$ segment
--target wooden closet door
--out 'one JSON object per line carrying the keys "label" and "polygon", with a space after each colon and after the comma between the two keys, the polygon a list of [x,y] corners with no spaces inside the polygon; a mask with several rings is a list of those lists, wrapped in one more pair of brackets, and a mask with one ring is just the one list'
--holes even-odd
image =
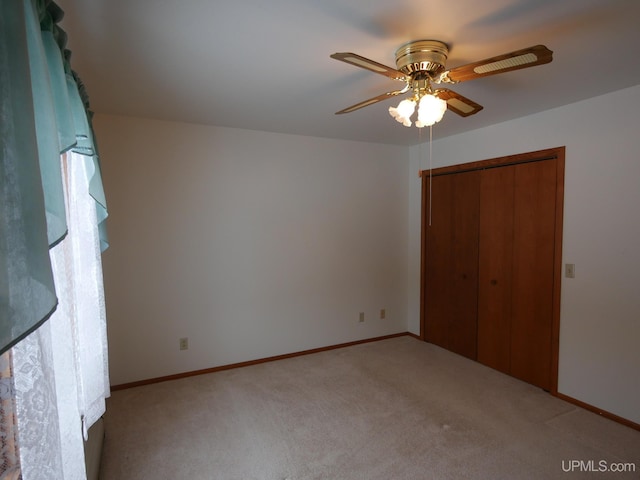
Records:
{"label": "wooden closet door", "polygon": [[556,218],[556,177],[557,159],[552,159],[516,165],[515,170],[514,209],[514,238],[513,247],[511,345],[511,375],[547,390],[551,389],[552,330],[553,314],[555,226]]}
{"label": "wooden closet door", "polygon": [[478,313],[478,361],[505,373],[510,373],[511,339],[513,244],[514,238],[514,203],[515,165],[484,170],[480,181],[479,272]]}
{"label": "wooden closet door", "polygon": [[[477,359],[477,296],[479,171],[468,172],[433,177],[430,183],[427,177],[424,182],[427,199],[424,215],[426,244],[425,257],[425,340],[472,359]],[[432,216],[429,223],[429,198],[433,207],[431,211]]]}
{"label": "wooden closet door", "polygon": [[[429,177],[423,173],[423,219],[421,315],[421,335],[425,340],[461,354],[546,390],[557,393],[564,175],[564,147],[550,149],[438,169],[433,177],[433,189],[429,192]],[[432,225],[427,225],[430,194],[432,202]]]}
{"label": "wooden closet door", "polygon": [[480,184],[480,235],[478,313],[478,360],[482,363],[547,390],[551,388],[551,380],[554,262],[556,207],[556,159],[551,159],[489,169],[482,172]]}

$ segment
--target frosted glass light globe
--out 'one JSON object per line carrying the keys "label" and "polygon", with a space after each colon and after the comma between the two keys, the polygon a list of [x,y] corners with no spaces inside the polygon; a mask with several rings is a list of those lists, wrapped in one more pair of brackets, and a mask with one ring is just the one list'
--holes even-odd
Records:
{"label": "frosted glass light globe", "polygon": [[416,126],[420,128],[426,126],[430,126],[438,122],[442,119],[447,107],[446,101],[430,94],[426,94],[420,100],[418,111],[418,121],[416,121]]}
{"label": "frosted glass light globe", "polygon": [[413,115],[416,106],[416,102],[411,99],[406,99],[401,101],[397,107],[389,107],[389,112],[392,117],[397,121],[405,126],[410,127],[412,123],[410,119],[411,115]]}

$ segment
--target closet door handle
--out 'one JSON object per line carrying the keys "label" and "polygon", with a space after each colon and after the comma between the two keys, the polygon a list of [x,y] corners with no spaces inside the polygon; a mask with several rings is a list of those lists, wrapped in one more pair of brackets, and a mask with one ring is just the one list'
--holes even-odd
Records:
{"label": "closet door handle", "polygon": [[493,279],[490,281],[491,285],[495,285],[493,286],[497,285],[498,281],[495,279]]}

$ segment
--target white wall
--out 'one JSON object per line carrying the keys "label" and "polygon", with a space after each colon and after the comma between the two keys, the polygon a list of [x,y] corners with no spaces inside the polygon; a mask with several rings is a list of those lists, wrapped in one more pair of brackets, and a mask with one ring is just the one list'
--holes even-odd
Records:
{"label": "white wall", "polygon": [[[110,246],[103,257],[110,352],[110,376],[114,385],[406,331],[407,307],[408,149],[398,147],[101,115],[94,118],[110,215],[108,223]],[[179,352],[179,337],[189,337],[189,350]],[[386,320],[379,319],[379,309],[386,308]],[[357,322],[360,311],[366,314],[364,323]]]}
{"label": "white wall", "polygon": [[[563,247],[563,262],[576,264],[576,279],[562,279],[559,373],[559,392],[638,423],[640,419],[640,137],[640,86],[628,89],[506,123],[437,141],[433,145],[434,167],[468,162],[566,145],[566,165]],[[419,333],[419,298],[420,224],[420,181],[415,174],[420,166],[426,169],[425,148],[413,147],[411,151],[409,224],[409,331]]]}
{"label": "white wall", "polygon": [[[112,384],[119,384],[408,330],[419,334],[420,194],[419,168],[427,168],[427,147],[406,148],[99,115],[95,121],[110,212],[109,227],[111,246],[104,257]],[[640,424],[640,294],[640,216],[637,210],[640,203],[640,86],[433,143],[434,166],[444,166],[566,145],[566,165],[563,263],[576,263],[576,279],[562,279],[559,392]],[[178,337],[189,336],[190,350],[178,351]],[[360,310],[368,314],[364,325],[356,322]],[[378,309],[387,308],[387,320],[377,319]]]}

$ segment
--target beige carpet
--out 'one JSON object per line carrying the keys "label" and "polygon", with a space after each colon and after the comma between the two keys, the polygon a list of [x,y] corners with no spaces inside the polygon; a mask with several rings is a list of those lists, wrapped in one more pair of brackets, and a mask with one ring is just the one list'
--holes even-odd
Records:
{"label": "beige carpet", "polygon": [[[255,480],[300,480],[509,479],[640,478],[640,433],[558,399],[541,390],[432,345],[405,336],[285,360],[114,392],[108,403],[105,424],[106,437],[102,465],[102,480]],[[599,472],[603,468],[628,469],[635,465],[636,473]]]}

